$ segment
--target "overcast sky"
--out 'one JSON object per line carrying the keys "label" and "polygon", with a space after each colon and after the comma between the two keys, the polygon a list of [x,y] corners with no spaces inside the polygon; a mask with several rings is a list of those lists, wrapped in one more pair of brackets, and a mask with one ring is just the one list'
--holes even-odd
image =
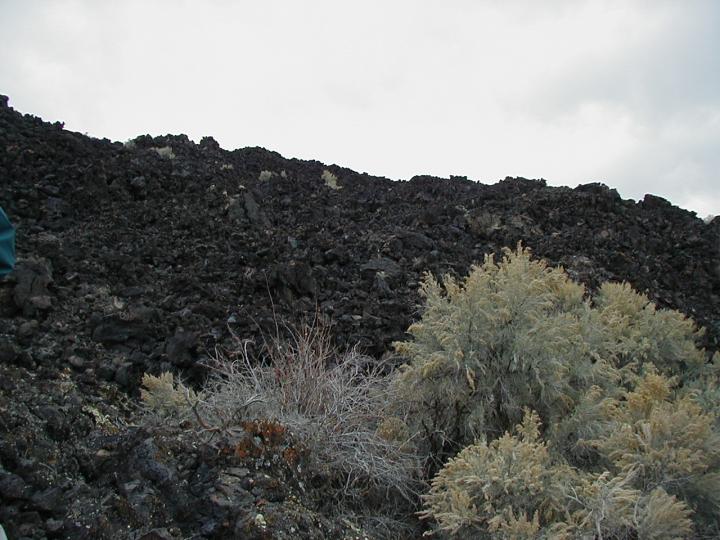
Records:
{"label": "overcast sky", "polygon": [[701,215],[720,214],[720,0],[583,1],[377,0],[350,1],[328,0],[210,0],[202,1],[0,0],[0,93],[8,94],[14,109],[65,122],[67,129],[123,141],[140,134],[187,133],[194,141],[211,134],[226,149],[260,145],[289,157],[313,159],[395,179],[407,179],[416,174],[463,175],[488,184],[510,175],[545,179],[554,186],[600,181],[618,189],[623,197],[638,199],[649,191]]}

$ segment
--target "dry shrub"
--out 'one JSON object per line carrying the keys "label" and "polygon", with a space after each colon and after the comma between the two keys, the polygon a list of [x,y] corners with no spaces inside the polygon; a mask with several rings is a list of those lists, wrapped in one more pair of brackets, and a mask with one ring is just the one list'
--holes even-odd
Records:
{"label": "dry shrub", "polygon": [[[418,461],[407,442],[383,436],[381,428],[392,391],[382,367],[354,350],[342,353],[333,347],[327,328],[318,323],[304,326],[298,330],[288,329],[290,340],[273,339],[265,344],[265,354],[260,358],[251,358],[251,342],[238,340],[236,348],[228,354],[218,355],[210,363],[212,374],[194,408],[200,428],[221,430],[227,433],[240,429],[250,421],[272,420],[287,429],[306,449],[316,478],[324,478],[324,495],[336,509],[376,515],[384,524],[403,508],[412,510],[418,499],[419,479]],[[153,389],[148,387],[143,397],[150,407],[160,402]],[[171,400],[188,416],[187,402],[179,398]],[[164,394],[170,392],[165,384],[159,390]]]}

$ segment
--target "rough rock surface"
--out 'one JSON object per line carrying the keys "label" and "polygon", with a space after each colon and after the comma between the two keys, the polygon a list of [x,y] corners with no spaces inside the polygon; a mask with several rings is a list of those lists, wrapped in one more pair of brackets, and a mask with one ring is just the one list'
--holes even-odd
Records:
{"label": "rough rock surface", "polygon": [[[256,453],[239,453],[220,439],[207,446],[181,430],[152,431],[133,424],[142,372],[178,371],[195,384],[203,380],[201,361],[217,347],[230,347],[232,334],[253,338],[273,329],[276,317],[296,322],[317,312],[332,319],[339,346],[358,344],[372,357],[386,356],[417,314],[419,280],[423,272],[466,274],[471,264],[520,241],[552,264],[561,264],[591,288],[606,280],[626,280],[661,306],[682,310],[707,329],[704,345],[711,351],[720,348],[720,218],[707,223],[651,194],[636,204],[600,183],[571,188],[547,187],[543,181],[510,178],[490,186],[458,178],[416,177],[406,182],[396,182],[317,162],[288,159],[259,147],[226,152],[209,136],[196,145],[185,136],[139,137],[125,144],[90,138],[13,110],[0,95],[0,203],[17,227],[18,269],[0,284],[0,522],[10,538],[363,538],[353,521],[327,515],[317,479],[305,478],[291,438],[261,442]],[[327,169],[337,178],[337,190],[322,177]]]}

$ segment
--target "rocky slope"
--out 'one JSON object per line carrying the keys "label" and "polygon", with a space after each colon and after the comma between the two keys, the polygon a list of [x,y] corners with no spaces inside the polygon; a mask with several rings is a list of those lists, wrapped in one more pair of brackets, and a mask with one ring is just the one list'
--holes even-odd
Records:
{"label": "rocky slope", "polygon": [[334,321],[333,331],[339,346],[358,345],[374,358],[391,357],[391,341],[401,338],[419,309],[418,282],[423,272],[465,274],[472,263],[520,241],[552,264],[561,264],[591,288],[606,280],[626,280],[662,306],[681,310],[707,329],[704,345],[710,350],[720,349],[720,219],[707,223],[651,194],[635,204],[600,183],[571,188],[547,187],[543,181],[510,178],[490,186],[459,178],[418,177],[400,183],[321,163],[295,160],[255,147],[226,152],[210,137],[195,145],[184,136],[140,137],[126,144],[93,139],[14,111],[0,95],[0,203],[17,227],[18,267],[0,286],[0,522],[10,538],[361,538],[363,534],[351,520],[328,514],[319,481],[296,464],[277,458],[295,445],[290,435],[279,439],[255,434],[263,444],[253,456],[239,455],[220,441],[205,446],[178,428],[151,431],[135,424],[139,378],[145,372],[175,371],[198,385],[204,379],[203,359],[218,349],[233,347],[233,335],[257,339],[275,328],[275,320],[299,321],[318,312]]}

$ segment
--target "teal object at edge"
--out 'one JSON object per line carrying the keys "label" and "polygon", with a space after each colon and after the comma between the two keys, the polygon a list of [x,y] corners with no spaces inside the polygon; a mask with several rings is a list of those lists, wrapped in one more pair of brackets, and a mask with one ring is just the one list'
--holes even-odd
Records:
{"label": "teal object at edge", "polygon": [[4,276],[12,271],[15,265],[16,258],[15,251],[15,231],[12,225],[8,219],[2,208],[0,208],[0,277]]}

